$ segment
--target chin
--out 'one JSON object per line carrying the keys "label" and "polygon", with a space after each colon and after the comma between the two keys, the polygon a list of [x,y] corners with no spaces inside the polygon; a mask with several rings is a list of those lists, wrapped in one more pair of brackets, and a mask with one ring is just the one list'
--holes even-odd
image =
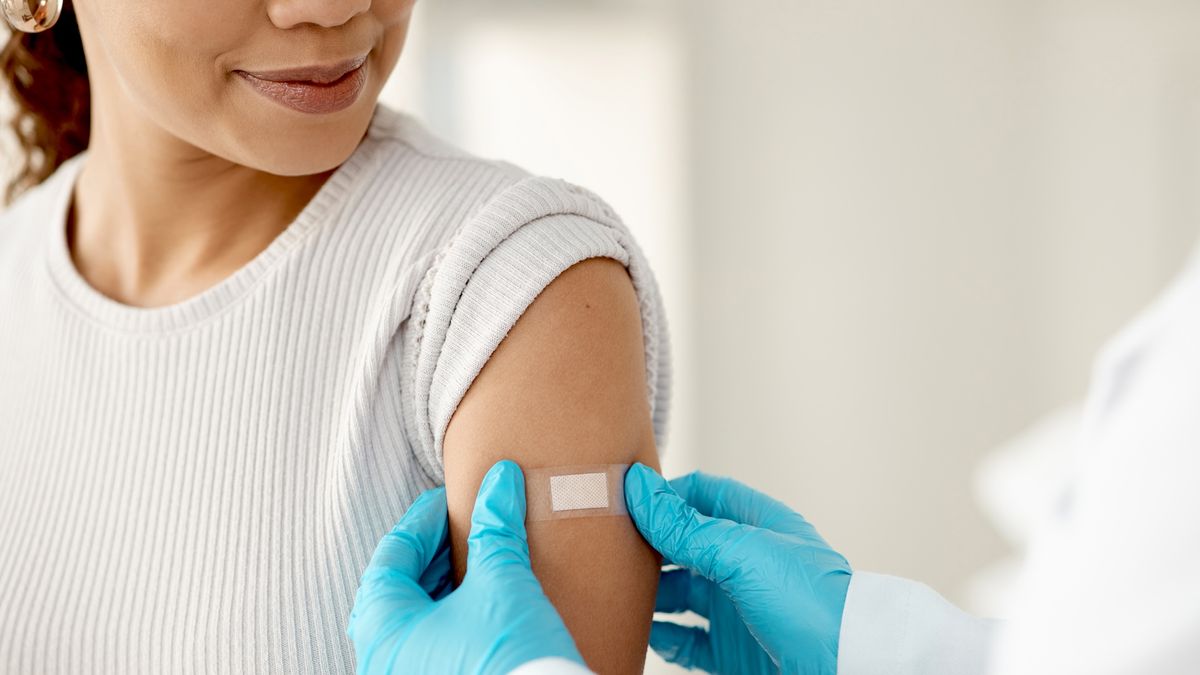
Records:
{"label": "chin", "polygon": [[285,114],[273,124],[268,124],[265,130],[242,142],[227,156],[230,160],[254,169],[281,176],[299,176],[316,174],[334,169],[346,161],[355,151],[368,129],[374,107],[374,102],[360,101],[360,106],[307,123],[297,124],[293,115]]}

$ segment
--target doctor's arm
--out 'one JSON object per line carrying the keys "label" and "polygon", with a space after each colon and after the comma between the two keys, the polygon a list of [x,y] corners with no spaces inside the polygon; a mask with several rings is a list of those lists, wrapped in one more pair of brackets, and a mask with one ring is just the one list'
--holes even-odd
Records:
{"label": "doctor's arm", "polygon": [[959,609],[925,584],[903,578],[867,572],[855,572],[849,587],[840,637],[841,647],[838,662],[838,675],[981,675],[987,672],[993,644],[1001,624],[996,620],[975,617]]}
{"label": "doctor's arm", "polygon": [[651,636],[651,647],[668,661],[710,672],[768,672],[773,665],[786,673],[858,675],[976,675],[985,672],[988,648],[997,624],[963,613],[926,586],[909,580],[851,570],[849,565],[802,516],[775,500],[736,481],[696,472],[668,482],[648,468],[635,465],[626,476],[626,494],[629,510],[643,536],[669,561],[684,568],[663,573],[657,609],[667,612],[690,610],[708,618],[708,630],[655,621]]}

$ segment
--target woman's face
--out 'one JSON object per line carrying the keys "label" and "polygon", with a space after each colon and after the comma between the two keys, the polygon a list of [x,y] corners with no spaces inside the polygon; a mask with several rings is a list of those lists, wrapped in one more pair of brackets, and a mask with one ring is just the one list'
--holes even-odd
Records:
{"label": "woman's face", "polygon": [[[367,129],[375,103],[402,50],[415,0],[74,0],[92,86],[92,105],[103,130],[93,128],[93,133],[110,133],[113,125],[134,130],[138,143],[152,143],[154,137],[176,138],[199,150],[261,171],[290,176],[315,174],[337,166],[351,154]],[[261,94],[236,70],[259,72],[332,64],[365,54],[365,83],[354,104],[332,113],[299,112]]]}

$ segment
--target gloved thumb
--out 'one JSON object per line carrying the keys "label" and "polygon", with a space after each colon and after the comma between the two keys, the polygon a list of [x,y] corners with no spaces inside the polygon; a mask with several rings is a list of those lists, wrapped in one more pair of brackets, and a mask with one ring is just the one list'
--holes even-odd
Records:
{"label": "gloved thumb", "polygon": [[735,522],[703,515],[679,496],[665,479],[652,469],[640,463],[635,463],[628,470],[625,477],[626,502],[628,510],[642,536],[669,561],[692,570],[709,580],[723,585],[738,575],[742,560],[734,552],[740,548],[731,545],[752,534],[753,528]]}
{"label": "gloved thumb", "polygon": [[448,532],[446,495],[444,486],[425,491],[414,501],[394,528],[382,538],[361,578],[347,626],[347,635],[354,641],[360,664],[369,663],[373,657],[379,626],[416,613],[432,602],[427,590],[418,583],[424,570],[436,559],[439,550],[444,550]]}
{"label": "gloved thumb", "polygon": [[492,467],[484,477],[474,505],[468,539],[467,575],[469,579],[475,570],[495,570],[516,565],[530,571],[530,558],[524,521],[526,513],[525,482],[520,467],[512,460],[502,460]]}

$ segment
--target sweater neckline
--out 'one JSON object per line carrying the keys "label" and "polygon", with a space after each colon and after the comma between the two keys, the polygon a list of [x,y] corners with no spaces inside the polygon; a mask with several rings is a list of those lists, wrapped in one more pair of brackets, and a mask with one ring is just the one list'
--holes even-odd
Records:
{"label": "sweater neckline", "polygon": [[121,303],[101,293],[82,277],[71,258],[66,235],[66,224],[77,178],[88,154],[87,149],[62,163],[57,172],[58,181],[53,187],[48,229],[50,233],[46,268],[58,292],[73,309],[92,322],[127,333],[173,333],[195,326],[223,312],[249,293],[279,262],[283,260],[336,212],[369,160],[375,138],[385,131],[384,126],[396,113],[377,103],[366,134],[347,160],[337,167],[295,218],[262,250],[248,262],[212,286],[177,303],[152,307],[140,307]]}

